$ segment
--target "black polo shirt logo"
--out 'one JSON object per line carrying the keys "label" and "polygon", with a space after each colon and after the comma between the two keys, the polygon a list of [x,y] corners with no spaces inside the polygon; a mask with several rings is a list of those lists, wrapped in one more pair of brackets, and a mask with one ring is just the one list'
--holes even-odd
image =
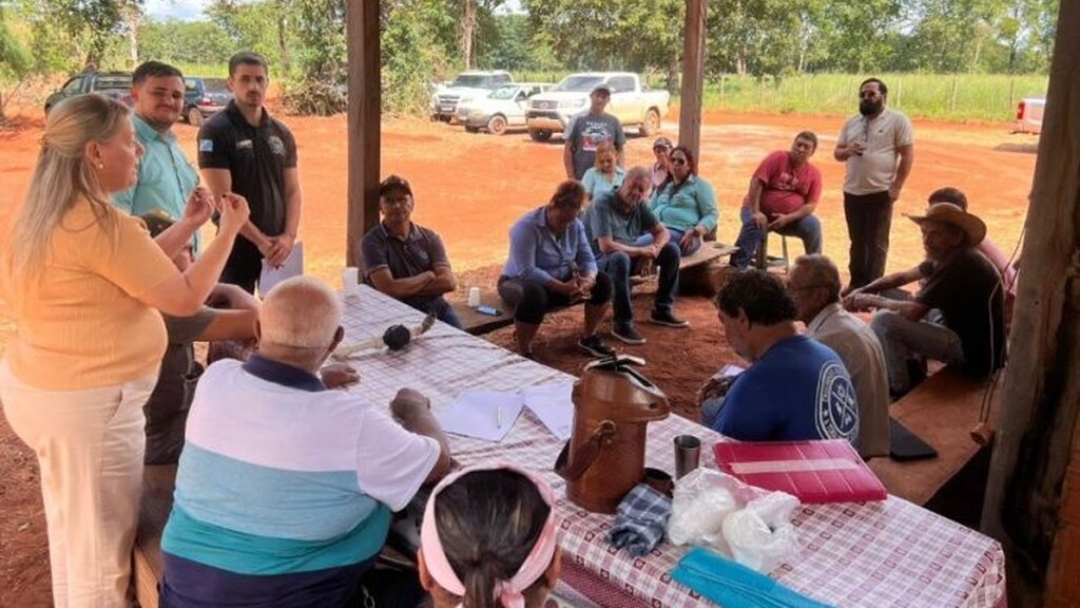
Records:
{"label": "black polo shirt logo", "polygon": [[243,140],[238,140],[236,146],[236,150],[252,150],[254,147],[252,139],[245,139]]}
{"label": "black polo shirt logo", "polygon": [[282,140],[277,135],[272,135],[268,137],[268,143],[273,154],[279,156],[285,156],[285,146]]}

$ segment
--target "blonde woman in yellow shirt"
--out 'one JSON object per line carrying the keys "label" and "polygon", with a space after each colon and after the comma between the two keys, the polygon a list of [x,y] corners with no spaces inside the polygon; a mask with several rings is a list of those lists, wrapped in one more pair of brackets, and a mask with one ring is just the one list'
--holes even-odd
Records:
{"label": "blonde woman in yellow shirt", "polygon": [[34,177],[0,258],[0,292],[13,308],[17,329],[0,364],[0,400],[11,428],[38,456],[48,532],[54,604],[59,608],[128,607],[131,553],[137,519],[145,437],[142,407],[152,390],[166,343],[166,331],[159,311],[180,317],[195,314],[217,281],[239,229],[249,217],[247,201],[227,194],[216,204],[221,214],[220,232],[197,261],[183,274],[169,260],[211,215],[213,202],[205,190],[192,198],[182,219],[154,243],[142,221],[115,210],[108,198],[134,185],[142,149],[136,139],[128,109],[112,99],[88,94],[61,102],[48,115]]}

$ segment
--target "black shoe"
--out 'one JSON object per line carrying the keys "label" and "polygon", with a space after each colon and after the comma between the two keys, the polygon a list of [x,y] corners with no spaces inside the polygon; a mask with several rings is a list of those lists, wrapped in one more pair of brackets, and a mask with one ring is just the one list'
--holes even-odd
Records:
{"label": "black shoe", "polygon": [[597,334],[579,339],[577,345],[579,349],[589,355],[600,358],[613,356],[616,354],[615,350],[604,343]]}
{"label": "black shoe", "polygon": [[670,312],[662,312],[657,310],[653,310],[650,316],[650,321],[655,324],[678,328],[684,328],[689,327],[689,322],[675,316]]}
{"label": "black shoe", "polygon": [[627,344],[634,345],[644,344],[647,341],[634,329],[633,325],[629,324],[624,326],[613,326],[611,333],[617,339]]}

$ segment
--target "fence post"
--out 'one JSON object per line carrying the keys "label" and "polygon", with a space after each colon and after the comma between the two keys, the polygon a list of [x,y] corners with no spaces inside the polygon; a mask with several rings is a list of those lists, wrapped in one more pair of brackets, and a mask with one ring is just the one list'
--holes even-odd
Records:
{"label": "fence post", "polygon": [[950,111],[955,113],[956,107],[956,102],[958,90],[958,78],[954,75],[952,90],[950,105]]}

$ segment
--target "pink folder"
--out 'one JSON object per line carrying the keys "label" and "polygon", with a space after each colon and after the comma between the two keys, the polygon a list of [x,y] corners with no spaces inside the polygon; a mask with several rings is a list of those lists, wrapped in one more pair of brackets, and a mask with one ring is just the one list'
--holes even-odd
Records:
{"label": "pink folder", "polygon": [[811,441],[777,442],[719,442],[714,447],[714,455],[721,470],[751,485],[769,490],[787,492],[797,497],[801,502],[814,504],[838,502],[855,502],[883,500],[887,497],[886,488],[866,465],[851,444],[845,440],[817,440]]}

